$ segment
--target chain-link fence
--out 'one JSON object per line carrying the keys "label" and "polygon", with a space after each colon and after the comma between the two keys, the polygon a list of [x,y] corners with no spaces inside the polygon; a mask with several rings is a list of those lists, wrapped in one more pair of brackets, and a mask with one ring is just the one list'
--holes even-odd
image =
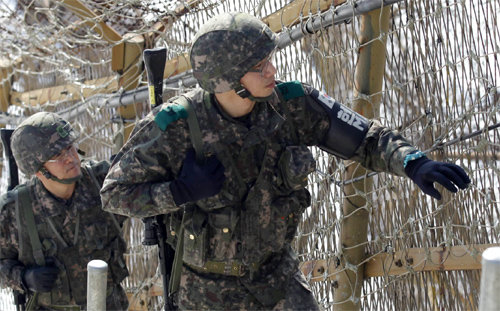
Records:
{"label": "chain-link fence", "polygon": [[[499,51],[500,31],[498,25],[499,1],[454,0],[425,0],[385,1],[389,6],[383,9],[381,0],[347,1],[296,0],[292,1],[233,0],[223,1],[118,1],[85,1],[87,12],[74,1],[2,1],[0,5],[2,35],[0,51],[2,123],[11,128],[27,115],[40,110],[56,111],[67,117],[81,134],[80,146],[91,158],[108,159],[127,138],[127,128],[149,111],[145,92],[146,79],[140,58],[142,48],[168,47],[166,98],[193,87],[185,54],[196,31],[208,18],[227,11],[244,11],[260,17],[279,33],[282,44],[276,59],[277,79],[306,81],[340,101],[379,120],[384,124],[397,129],[433,159],[456,163],[465,168],[473,181],[469,188],[454,195],[445,192],[441,201],[430,199],[406,178],[368,172],[348,161],[343,161],[316,149],[317,171],[309,176],[313,205],[304,213],[294,245],[299,253],[318,300],[323,309],[344,308],[353,305],[372,310],[476,310],[479,296],[480,254],[489,245],[498,243],[500,181],[499,166],[500,78]],[[143,225],[139,219],[131,219],[127,226],[128,264],[132,275],[124,283],[136,302],[135,309],[155,309],[161,306],[156,248],[141,246]],[[133,58],[119,57],[121,51],[130,52],[131,46],[140,50]],[[6,309],[9,302],[1,300],[0,309]],[[368,91],[365,85],[380,85]],[[6,182],[2,173],[4,191]]]}

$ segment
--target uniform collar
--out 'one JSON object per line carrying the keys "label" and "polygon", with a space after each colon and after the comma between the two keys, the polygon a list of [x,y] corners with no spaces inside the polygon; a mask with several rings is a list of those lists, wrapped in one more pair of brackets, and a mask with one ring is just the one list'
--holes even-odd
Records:
{"label": "uniform collar", "polygon": [[261,142],[266,140],[273,136],[278,130],[284,122],[284,118],[277,107],[279,99],[275,92],[273,98],[267,102],[257,103],[252,111],[246,116],[247,120],[243,120],[229,116],[215,99],[215,95],[206,93],[204,97],[205,102],[204,107],[210,108],[207,110],[209,121],[214,128],[213,129],[225,143],[229,143],[237,141],[245,142],[251,144]]}
{"label": "uniform collar", "polygon": [[[35,199],[33,206],[34,212],[41,215],[45,217],[51,217],[60,215],[63,210],[68,210],[73,202],[74,195],[68,200],[61,199],[56,197],[45,188],[43,184],[38,178],[34,177],[32,180],[33,184],[33,195]],[[78,182],[76,187],[74,192],[78,187]]]}

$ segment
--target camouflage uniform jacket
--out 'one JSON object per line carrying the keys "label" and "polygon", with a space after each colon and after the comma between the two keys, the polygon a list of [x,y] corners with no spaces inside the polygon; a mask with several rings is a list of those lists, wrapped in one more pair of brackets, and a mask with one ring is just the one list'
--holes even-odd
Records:
{"label": "camouflage uniform jacket", "polygon": [[[100,200],[98,184],[102,184],[105,175],[109,167],[109,163],[105,161],[97,163],[92,161],[83,161],[82,166],[82,177],[77,183],[73,197],[67,201],[56,198],[48,192],[38,178],[34,177],[26,184],[29,190],[36,226],[47,264],[54,264],[61,270],[55,286],[51,293],[39,293],[38,302],[39,306],[60,305],[79,305],[83,307],[86,303],[87,265],[90,260],[99,259],[108,262],[108,310],[127,308],[128,302],[120,283],[128,274],[123,257],[126,247],[119,228],[126,217],[116,215],[114,221],[109,213],[103,211]],[[16,192],[18,187],[1,196],[0,224],[0,285],[27,292],[21,280],[22,269],[36,265],[28,232],[24,228],[24,217],[19,218],[21,231],[18,231],[16,212]]]}
{"label": "camouflage uniform jacket", "polygon": [[[219,262],[225,262],[225,269],[238,268],[241,263],[248,271],[239,279],[247,288],[261,297],[266,295],[265,289],[270,288],[269,296],[276,296],[276,289],[282,289],[287,281],[298,269],[298,261],[290,246],[302,212],[310,205],[310,195],[305,186],[304,177],[315,169],[315,163],[307,146],[321,146],[330,126],[328,115],[310,95],[313,90],[310,86],[299,84],[302,93],[293,88],[291,94],[285,94],[288,90],[277,85],[273,99],[264,103],[257,103],[251,113],[242,118],[235,119],[226,114],[216,101],[214,95],[198,89],[184,95],[190,102],[197,115],[205,155],[215,154],[225,167],[226,180],[219,194],[197,201],[195,205],[176,206],[169,188],[169,182],[176,178],[181,168],[187,150],[193,147],[184,111],[172,103],[166,103],[154,110],[137,124],[129,140],[118,154],[105,180],[101,193],[104,209],[116,213],[137,217],[143,217],[161,214],[171,215],[169,232],[177,228],[178,219],[174,216],[184,211],[184,263],[190,267],[206,268]],[[370,127],[366,136],[352,158],[371,170],[391,172],[398,175],[404,175],[403,157],[415,149],[396,132],[383,127],[377,122],[370,122]]]}

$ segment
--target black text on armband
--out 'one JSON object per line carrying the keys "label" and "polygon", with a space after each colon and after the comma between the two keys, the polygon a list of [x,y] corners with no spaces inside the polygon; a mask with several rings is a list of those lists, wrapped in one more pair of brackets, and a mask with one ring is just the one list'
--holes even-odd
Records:
{"label": "black text on armband", "polygon": [[361,131],[364,131],[363,124],[363,119],[353,111],[344,107],[340,105],[339,104],[340,109],[337,113],[337,118],[355,128]]}

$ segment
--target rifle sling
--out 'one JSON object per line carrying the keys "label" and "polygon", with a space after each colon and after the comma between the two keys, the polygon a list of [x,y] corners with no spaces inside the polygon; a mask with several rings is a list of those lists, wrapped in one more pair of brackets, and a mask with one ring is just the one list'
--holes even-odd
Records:
{"label": "rifle sling", "polygon": [[[34,258],[37,265],[41,266],[45,266],[45,258],[43,252],[42,245],[38,233],[32,208],[32,203],[29,188],[25,185],[20,185],[17,192],[16,207],[16,211],[18,212],[18,216],[22,216],[26,222],[26,226],[29,236],[32,248]],[[20,217],[17,217],[18,222],[20,222]],[[21,240],[21,237],[18,238]]]}
{"label": "rifle sling", "polygon": [[182,218],[180,229],[177,236],[177,242],[175,250],[174,260],[170,277],[169,284],[169,291],[170,295],[171,295],[177,292],[179,288],[182,268],[183,262],[183,257],[184,235],[184,227],[185,213],[184,211]]}
{"label": "rifle sling", "polygon": [[187,112],[188,116],[187,121],[189,129],[191,141],[194,149],[195,149],[196,158],[197,162],[201,163],[204,158],[202,138],[201,132],[196,114],[190,103],[188,99],[182,96],[176,101],[176,102],[184,107]]}

